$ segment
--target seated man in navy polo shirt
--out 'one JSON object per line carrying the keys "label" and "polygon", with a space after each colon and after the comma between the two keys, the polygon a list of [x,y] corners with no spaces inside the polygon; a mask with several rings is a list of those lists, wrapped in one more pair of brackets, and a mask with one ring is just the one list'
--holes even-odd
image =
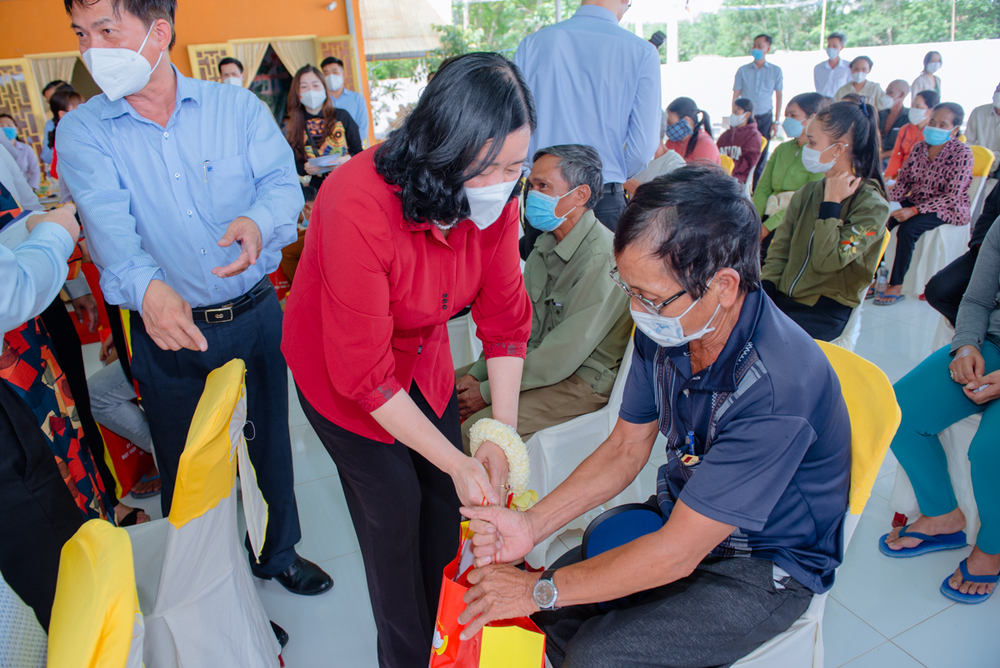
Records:
{"label": "seated man in navy polo shirt", "polygon": [[[462,513],[472,518],[477,569],[469,575],[468,607],[458,621],[469,624],[462,636],[473,636],[483,623],[531,614],[547,635],[547,654],[553,666],[715,666],[733,663],[787,628],[806,610],[813,594],[829,591],[842,556],[842,521],[848,505],[851,429],[839,382],[821,349],[759,289],[758,241],[761,221],[736,182],[714,167],[690,165],[641,186],[623,214],[615,236],[616,282],[630,295],[636,346],[618,422],[608,440],[563,483],[525,514],[497,508],[465,508]],[[578,556],[558,560],[564,566],[538,575],[507,565],[522,558],[537,542],[624,490],[647,462],[658,432],[667,437],[667,462],[659,470],[656,495],[647,502],[666,519],[662,529],[582,562]],[[596,604],[630,596],[611,607]]]}

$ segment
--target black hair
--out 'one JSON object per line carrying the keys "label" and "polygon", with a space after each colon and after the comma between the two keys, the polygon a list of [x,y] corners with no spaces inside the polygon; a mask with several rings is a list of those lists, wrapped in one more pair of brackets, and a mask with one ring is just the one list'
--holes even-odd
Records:
{"label": "black hair", "polygon": [[845,34],[840,32],[833,32],[828,35],[827,40],[832,39],[838,39],[840,42],[842,47],[846,46],[847,38]]}
{"label": "black hair", "polygon": [[340,59],[336,57],[330,56],[322,60],[320,67],[321,70],[328,65],[334,64],[339,65],[343,70],[344,66],[344,62]]}
{"label": "black hair", "polygon": [[[523,128],[535,132],[536,114],[532,96],[520,70],[514,63],[497,53],[476,52],[450,58],[443,63],[400,128],[394,130],[376,150],[374,157],[376,170],[388,184],[398,186],[404,216],[415,223],[432,222],[447,226],[468,217],[470,209],[462,188],[465,182],[483,172],[495,159],[509,134]],[[489,147],[483,160],[476,160],[488,143]]]}
{"label": "black hair", "polygon": [[817,114],[814,120],[821,125],[834,141],[838,141],[846,136],[846,143],[850,144],[852,166],[855,174],[866,181],[875,182],[880,188],[883,196],[888,192],[881,174],[881,144],[877,109],[862,98],[862,102],[843,101],[833,104]]}
{"label": "black hair", "polygon": [[[683,118],[689,118],[692,122],[692,134],[685,149],[684,157],[689,156],[696,147],[700,128],[703,128],[710,137],[712,137],[712,130],[710,120],[708,114],[699,108],[693,99],[686,97],[679,97],[672,101],[667,108],[667,112],[672,112]],[[698,117],[699,113],[701,116],[700,121]]]}
{"label": "black hair", "polygon": [[614,252],[617,257],[630,245],[639,241],[648,242],[653,256],[663,261],[667,270],[693,299],[701,298],[714,274],[724,268],[732,268],[739,274],[741,295],[758,289],[760,284],[760,238],[761,220],[752,202],[744,194],[744,187],[718,166],[694,163],[687,165],[639,186],[620,218],[614,239]]}
{"label": "black hair", "polygon": [[60,121],[60,112],[69,112],[72,105],[81,105],[84,101],[83,97],[70,86],[65,85],[57,88],[55,92],[50,98],[49,105],[53,118],[53,128],[49,133],[47,139],[47,144],[52,149],[55,145],[55,136],[58,124]]}
{"label": "black hair", "polygon": [[551,155],[560,159],[559,169],[571,190],[583,185],[587,185],[591,193],[590,197],[585,204],[586,208],[593,209],[603,196],[603,189],[602,162],[597,150],[590,146],[573,144],[553,146],[537,150],[531,161],[535,162],[542,156]]}
{"label": "black hair", "polygon": [[940,102],[940,94],[936,91],[928,89],[918,92],[916,95],[922,98],[927,106],[928,111],[934,109]]}
{"label": "black hair", "polygon": [[873,67],[873,63],[872,59],[867,56],[862,55],[857,57],[851,61],[850,66],[853,69],[854,64],[860,61],[866,61],[869,65],[869,72]]}
{"label": "black hair", "polygon": [[316,201],[318,191],[316,188],[310,185],[302,185],[302,191],[305,203]]}
{"label": "black hair", "polygon": [[[172,49],[176,41],[175,22],[176,0],[109,0],[114,16],[120,18],[122,10],[140,19],[148,29],[156,19],[165,19],[171,27],[171,40],[167,49]],[[83,7],[96,4],[100,0],[64,0],[64,4],[67,14],[71,14],[74,5],[79,5]]]}
{"label": "black hair", "polygon": [[953,126],[960,128],[964,121],[965,113],[963,107],[957,103],[949,102],[941,102],[932,108],[932,114],[943,109],[947,110],[951,113],[952,117]]}
{"label": "black hair", "polygon": [[773,40],[771,36],[767,34],[760,34],[755,37],[753,41],[763,38],[767,43],[769,47],[773,44]]}
{"label": "black hair", "polygon": [[830,98],[818,93],[803,93],[792,97],[788,104],[794,104],[800,108],[807,116],[812,116],[829,106],[830,102]]}
{"label": "black hair", "polygon": [[62,80],[53,80],[46,84],[42,90],[43,95],[49,91],[60,86],[67,86],[71,85]]}
{"label": "black hair", "polygon": [[748,98],[741,98],[736,99],[733,103],[734,105],[742,109],[746,112],[749,112],[750,116],[754,116],[754,105],[752,100]]}
{"label": "black hair", "polygon": [[924,68],[928,66],[931,61],[931,58],[936,55],[941,59],[943,65],[943,58],[939,52],[935,51],[929,51],[925,56],[923,60]]}
{"label": "black hair", "polygon": [[244,70],[243,64],[237,59],[232,57],[227,57],[220,60],[218,64],[218,69],[221,76],[221,67],[228,64],[236,65],[242,74]]}

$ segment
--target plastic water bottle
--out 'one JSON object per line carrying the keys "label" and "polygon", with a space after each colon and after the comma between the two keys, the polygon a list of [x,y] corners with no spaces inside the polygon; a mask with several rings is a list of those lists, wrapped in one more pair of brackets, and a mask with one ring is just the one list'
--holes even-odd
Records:
{"label": "plastic water bottle", "polygon": [[888,268],[883,265],[882,264],[879,268],[876,275],[877,276],[875,290],[876,295],[879,296],[883,295],[888,286]]}

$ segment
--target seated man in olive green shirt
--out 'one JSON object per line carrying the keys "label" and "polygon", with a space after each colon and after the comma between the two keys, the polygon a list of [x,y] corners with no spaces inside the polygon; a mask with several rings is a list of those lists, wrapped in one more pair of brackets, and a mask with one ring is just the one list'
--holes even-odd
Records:
{"label": "seated man in olive green shirt", "polygon": [[[524,281],[533,305],[532,330],[522,376],[517,429],[525,441],[537,431],[599,409],[607,403],[632,329],[627,296],[618,289],[609,274],[611,269],[613,234],[598,221],[592,210],[603,193],[601,158],[591,146],[562,145],[539,150],[534,157],[525,212],[532,226],[542,231],[525,263]],[[464,442],[468,451],[468,431],[481,418],[492,417],[490,392],[485,359],[456,371]]]}

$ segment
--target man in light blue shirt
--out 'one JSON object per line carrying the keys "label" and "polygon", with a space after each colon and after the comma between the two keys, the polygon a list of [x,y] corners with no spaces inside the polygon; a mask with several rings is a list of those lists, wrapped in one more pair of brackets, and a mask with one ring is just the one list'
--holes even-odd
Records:
{"label": "man in light blue shirt", "polygon": [[331,102],[338,108],[347,111],[358,125],[361,138],[365,147],[369,146],[369,120],[368,105],[364,96],[359,93],[346,89],[344,82],[344,62],[335,57],[328,57],[322,61],[321,66]]}
{"label": "man in light blue shirt", "polygon": [[[771,49],[772,37],[766,34],[761,34],[754,38],[751,51],[753,62],[740,67],[736,73],[733,90],[733,101],[741,97],[748,98],[753,101],[757,126],[761,135],[769,140],[774,137],[780,117],[782,101],[783,75],[781,68],[766,61],[766,56]],[[755,187],[762,173],[768,157],[769,145],[765,145],[754,172],[753,185]]]}
{"label": "man in light blue shirt", "polygon": [[556,145],[577,144],[593,146],[602,159],[604,187],[603,197],[594,208],[594,213],[603,224],[613,231],[625,205],[623,183],[646,167],[653,158],[658,144],[662,109],[659,53],[651,43],[617,26],[629,4],[627,0],[585,0],[573,17],[525,37],[518,46],[514,60],[522,72],[533,95],[537,114],[537,129],[532,137],[528,156],[533,155],[538,148]]}
{"label": "man in light blue shirt", "polygon": [[247,364],[249,451],[270,515],[260,561],[250,560],[257,577],[274,578],[293,593],[316,594],[331,588],[332,580],[317,566],[297,556],[294,546],[301,537],[294,495],[288,419],[287,371],[280,349],[282,311],[266,274],[277,268],[282,247],[297,239],[296,222],[303,200],[290,147],[255,96],[248,89],[185,78],[169,62],[168,47],[173,44],[174,1],[136,0],[126,5],[108,0],[66,0],[84,59],[103,91],[62,120],[57,139],[60,171],[82,215],[92,256],[101,271],[101,285],[107,302],[130,309],[131,365],[149,422],[163,484],[161,503],[165,517],[169,512],[178,465],[188,428],[208,373],[238,356]]}

